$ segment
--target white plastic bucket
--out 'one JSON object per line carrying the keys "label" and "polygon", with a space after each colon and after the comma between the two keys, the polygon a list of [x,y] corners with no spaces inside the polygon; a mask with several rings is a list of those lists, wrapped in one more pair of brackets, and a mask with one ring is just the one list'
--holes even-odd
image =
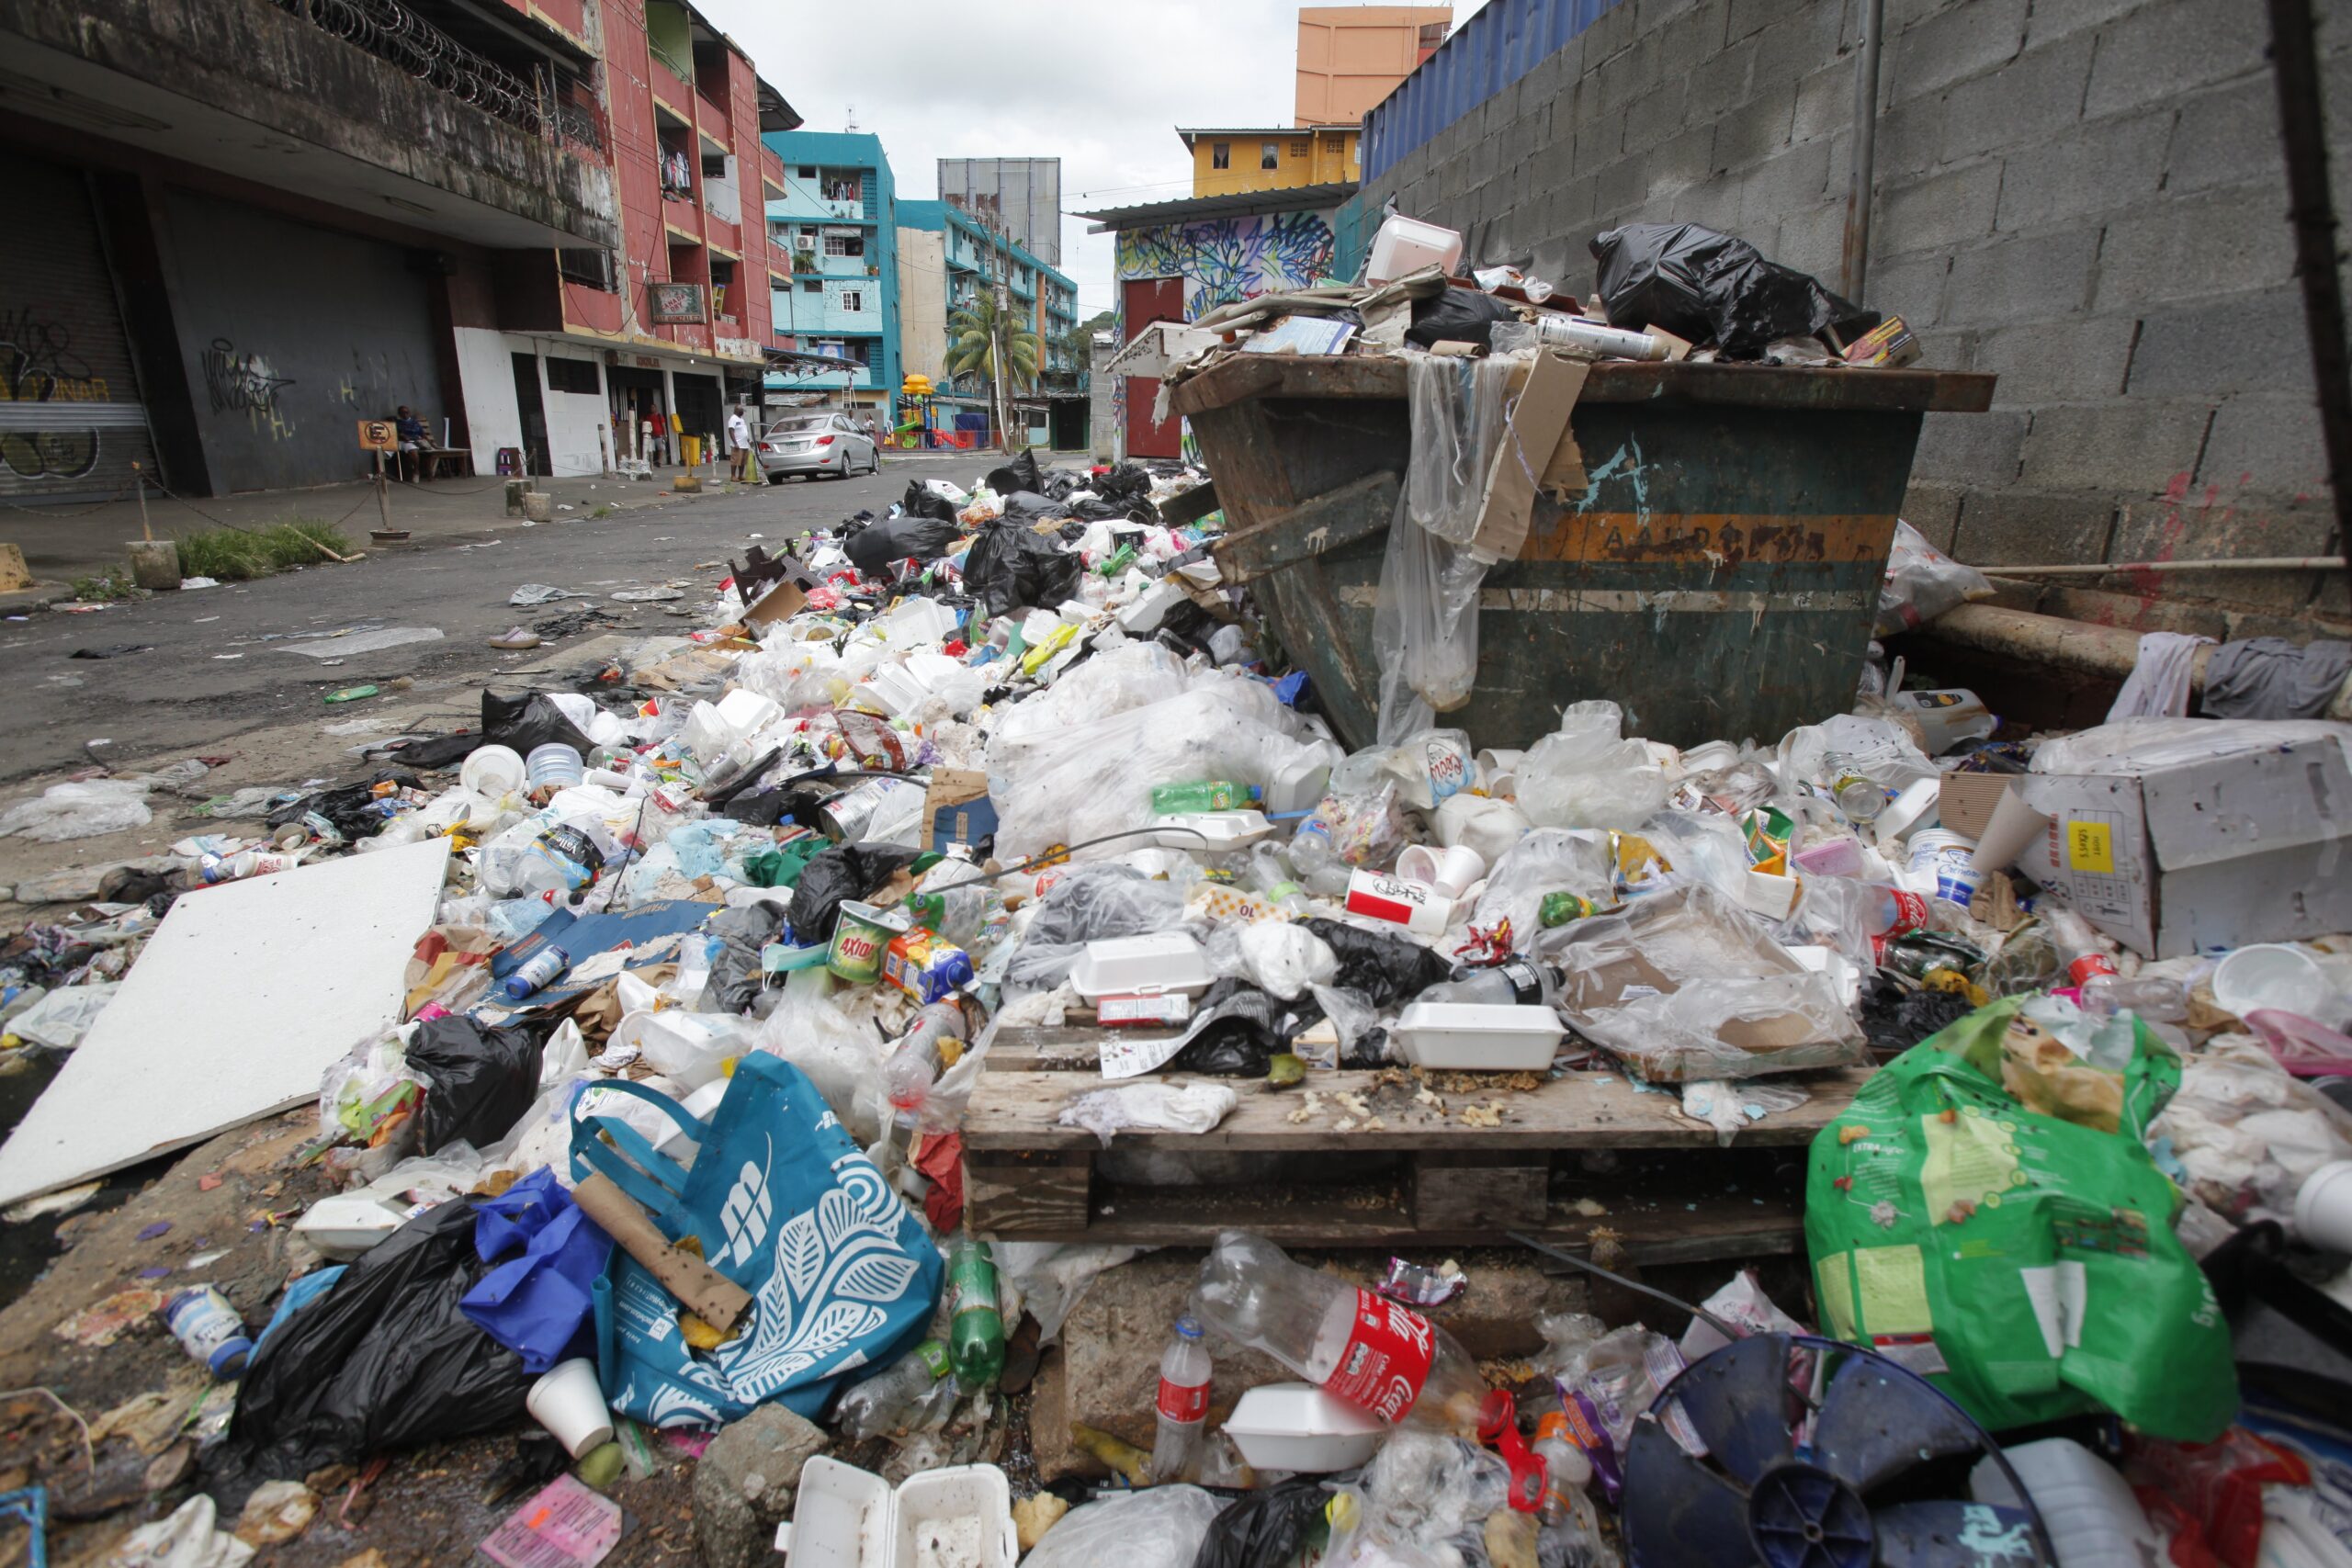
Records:
{"label": "white plastic bucket", "polygon": [[532,788],[560,788],[581,784],[584,777],[584,761],[577,749],[564,743],[549,743],[533,749],[526,761],[527,781]]}
{"label": "white plastic bucket", "polygon": [[466,758],[458,773],[461,785],[488,801],[496,801],[522,787],[528,773],[525,759],[509,747],[491,743],[478,748]]}

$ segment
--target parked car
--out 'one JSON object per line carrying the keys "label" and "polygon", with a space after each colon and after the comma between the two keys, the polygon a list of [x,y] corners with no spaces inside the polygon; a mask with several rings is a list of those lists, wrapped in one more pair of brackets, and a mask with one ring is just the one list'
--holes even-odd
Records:
{"label": "parked car", "polygon": [[756,443],[756,455],[761,470],[770,484],[776,484],[796,474],[809,476],[830,474],[838,477],[878,471],[879,458],[875,443],[850,416],[833,412],[791,415],[774,423]]}

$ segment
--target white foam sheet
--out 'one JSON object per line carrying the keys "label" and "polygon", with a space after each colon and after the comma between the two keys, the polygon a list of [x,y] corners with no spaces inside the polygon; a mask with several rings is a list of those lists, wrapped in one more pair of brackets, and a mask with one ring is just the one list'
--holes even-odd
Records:
{"label": "white foam sheet", "polygon": [[408,957],[431,924],[447,870],[447,840],[432,840],[189,893],[175,903],[105,1010],[0,1151],[0,1205],[89,1179],[316,1098],[324,1070],[364,1037],[400,1021]]}

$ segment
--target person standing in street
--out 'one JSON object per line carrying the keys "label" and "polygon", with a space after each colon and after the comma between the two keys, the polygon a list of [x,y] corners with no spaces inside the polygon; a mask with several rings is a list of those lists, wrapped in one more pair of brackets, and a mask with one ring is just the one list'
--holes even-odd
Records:
{"label": "person standing in street", "polygon": [[741,404],[738,402],[732,410],[727,423],[727,434],[733,458],[733,478],[741,482],[752,482],[754,459],[750,426]]}

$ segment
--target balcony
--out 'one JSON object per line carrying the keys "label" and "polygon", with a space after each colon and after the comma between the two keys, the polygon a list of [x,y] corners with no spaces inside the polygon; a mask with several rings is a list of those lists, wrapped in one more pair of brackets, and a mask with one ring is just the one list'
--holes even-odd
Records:
{"label": "balcony", "polygon": [[765,386],[771,389],[792,390],[845,389],[872,389],[876,384],[872,367],[845,359],[841,369],[825,368],[800,363],[790,364],[779,370],[770,370],[765,377]]}
{"label": "balcony", "polygon": [[803,336],[828,333],[879,334],[886,329],[878,288],[860,290],[861,305],[856,310],[843,308],[841,289],[830,287],[815,294],[797,287],[790,289],[778,289],[772,292],[774,331]]}
{"label": "balcony", "polygon": [[527,79],[462,44],[394,0],[218,0],[204,6],[153,5],[146,0],[17,0],[0,21],[0,46],[12,77],[48,90],[9,93],[13,108],[70,128],[300,197],[394,218],[417,229],[491,247],[613,246],[621,243],[610,171],[600,160],[578,154]]}

